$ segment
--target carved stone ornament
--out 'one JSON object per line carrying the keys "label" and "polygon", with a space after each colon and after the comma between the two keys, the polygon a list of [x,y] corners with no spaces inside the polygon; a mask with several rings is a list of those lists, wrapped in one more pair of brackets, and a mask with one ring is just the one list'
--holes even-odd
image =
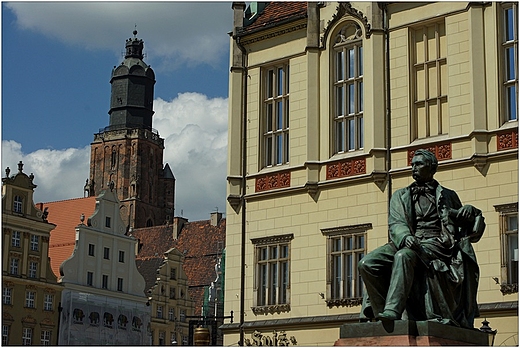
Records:
{"label": "carved stone ornament", "polygon": [[518,293],[518,284],[501,284],[500,289],[503,295]]}
{"label": "carved stone ornament", "polygon": [[326,303],[329,308],[336,307],[352,307],[357,306],[362,304],[362,298],[345,298],[347,299],[342,299],[326,300]]}
{"label": "carved stone ornament", "polygon": [[286,331],[278,331],[274,330],[271,336],[264,335],[260,331],[256,330],[251,334],[251,339],[245,338],[244,342],[246,346],[283,346],[296,345],[297,343],[296,338],[293,336],[287,337]]}
{"label": "carved stone ornament", "polygon": [[290,305],[288,304],[281,304],[279,305],[261,306],[255,307],[251,307],[252,310],[255,315],[264,314],[264,315],[271,314],[278,314],[284,312],[289,312],[290,310]]}

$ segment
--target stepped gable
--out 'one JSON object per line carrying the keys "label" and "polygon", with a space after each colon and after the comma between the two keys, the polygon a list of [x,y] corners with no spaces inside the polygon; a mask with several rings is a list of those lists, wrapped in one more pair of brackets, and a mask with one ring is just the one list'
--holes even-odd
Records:
{"label": "stepped gable", "polygon": [[263,11],[254,22],[245,28],[244,27],[244,32],[250,32],[260,30],[263,28],[273,27],[280,24],[280,22],[306,17],[307,13],[307,2],[271,2]]}
{"label": "stepped gable", "polygon": [[43,211],[47,208],[48,214],[48,221],[56,225],[56,228],[50,232],[49,247],[49,253],[51,268],[55,275],[60,278],[60,270],[61,263],[72,255],[74,249],[76,236],[75,229],[81,222],[81,215],[83,214],[85,218],[84,223],[94,212],[96,204],[96,197],[85,197],[80,198],[51,202],[41,203],[36,204],[37,208]]}
{"label": "stepped gable", "polygon": [[139,271],[145,279],[145,295],[155,284],[157,271],[164,260],[164,253],[170,249],[174,242],[171,225],[162,225],[164,226],[159,226],[135,229],[130,233],[134,238],[138,240],[138,252],[136,256],[136,265]]}

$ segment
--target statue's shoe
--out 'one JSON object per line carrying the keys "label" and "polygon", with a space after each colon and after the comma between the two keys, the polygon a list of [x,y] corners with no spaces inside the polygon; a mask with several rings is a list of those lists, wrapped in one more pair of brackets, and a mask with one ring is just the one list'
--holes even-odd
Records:
{"label": "statue's shoe", "polygon": [[384,311],[378,314],[377,319],[384,321],[393,321],[398,320],[401,318],[395,312],[387,310]]}

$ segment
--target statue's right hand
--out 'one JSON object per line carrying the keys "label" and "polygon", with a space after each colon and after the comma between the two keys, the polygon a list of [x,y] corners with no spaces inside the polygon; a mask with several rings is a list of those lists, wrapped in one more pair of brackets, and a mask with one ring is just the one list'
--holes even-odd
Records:
{"label": "statue's right hand", "polygon": [[415,236],[408,236],[406,237],[405,238],[405,245],[407,248],[414,249],[418,249],[419,247],[419,243]]}

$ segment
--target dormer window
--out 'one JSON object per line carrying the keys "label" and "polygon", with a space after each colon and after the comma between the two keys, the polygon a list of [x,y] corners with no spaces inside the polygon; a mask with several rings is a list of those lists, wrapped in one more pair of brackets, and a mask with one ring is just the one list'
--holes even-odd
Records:
{"label": "dormer window", "polygon": [[21,196],[15,196],[14,198],[13,211],[16,213],[22,213],[23,211],[23,200]]}
{"label": "dormer window", "polygon": [[105,222],[105,227],[110,228],[111,226],[111,218],[107,216]]}

